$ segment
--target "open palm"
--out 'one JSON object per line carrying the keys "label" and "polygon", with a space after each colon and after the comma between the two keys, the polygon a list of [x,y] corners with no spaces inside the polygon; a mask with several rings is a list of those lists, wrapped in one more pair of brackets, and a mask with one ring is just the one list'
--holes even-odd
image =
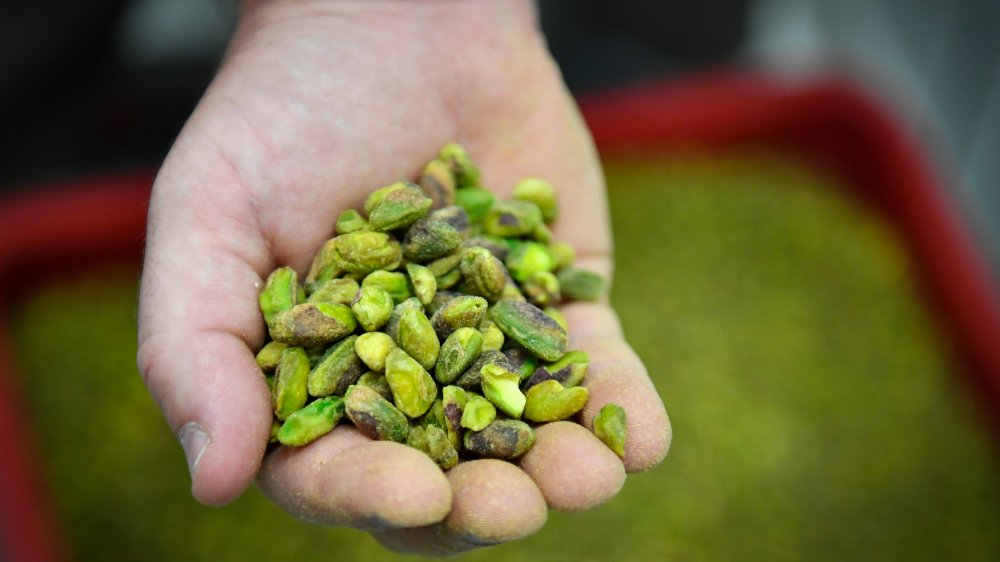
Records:
{"label": "open palm", "polygon": [[332,235],[334,217],[344,208],[358,208],[369,191],[402,178],[412,178],[446,141],[462,142],[479,164],[488,188],[503,194],[525,175],[547,177],[558,187],[563,208],[553,233],[577,248],[581,267],[611,274],[611,241],[602,176],[592,144],[538,31],[532,4],[522,0],[359,2],[282,0],[248,4],[221,70],[177,140],[157,177],[152,197],[140,302],[139,367],[147,384],[185,448],[196,499],[219,505],[238,497],[255,478],[264,492],[292,514],[312,521],[367,529],[391,549],[446,554],[529,535],[544,524],[547,508],[583,510],[610,499],[623,484],[625,471],[643,470],[660,462],[670,444],[670,424],[641,363],[623,340],[615,315],[605,303],[566,306],[572,347],[586,349],[592,360],[586,384],[592,396],[581,418],[586,425],[604,402],[619,402],[629,413],[629,435],[624,464],[584,428],[564,421],[539,428],[536,445],[517,466],[499,461],[467,461],[445,474],[423,453],[396,443],[371,441],[347,425],[302,449],[279,448],[264,458],[271,417],[269,394],[252,355],[266,336],[256,303],[262,280],[277,265],[290,265],[303,273],[319,245]]}

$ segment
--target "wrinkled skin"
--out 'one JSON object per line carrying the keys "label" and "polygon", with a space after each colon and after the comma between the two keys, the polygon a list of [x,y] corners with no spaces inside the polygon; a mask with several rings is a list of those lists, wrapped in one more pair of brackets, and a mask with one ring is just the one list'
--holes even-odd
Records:
{"label": "wrinkled skin", "polygon": [[138,365],[145,382],[186,451],[195,499],[217,506],[235,499],[255,480],[269,498],[303,519],[370,530],[381,543],[394,550],[443,555],[524,537],[545,523],[547,507],[585,510],[614,496],[627,472],[654,467],[666,454],[671,437],[669,421],[641,363],[622,338],[617,318],[605,303],[567,306],[572,347],[586,348],[592,360],[587,385],[592,396],[580,419],[586,425],[604,402],[617,402],[628,409],[630,435],[623,463],[579,426],[554,424],[519,466],[497,461],[469,461],[444,474],[421,452],[396,443],[372,442],[346,424],[302,450],[279,448],[265,457],[271,419],[268,391],[252,356],[266,338],[256,299],[264,278],[278,265],[291,265],[303,276],[316,249],[330,236],[339,211],[360,207],[367,192],[402,178],[414,178],[447,140],[461,142],[479,163],[487,186],[505,195],[524,176],[546,177],[558,188],[563,206],[554,235],[578,248],[580,266],[610,274],[612,249],[602,174],[590,138],[539,33],[533,5],[523,0],[407,1],[272,0],[246,4],[223,65],[164,162],[153,189],[141,291]]}

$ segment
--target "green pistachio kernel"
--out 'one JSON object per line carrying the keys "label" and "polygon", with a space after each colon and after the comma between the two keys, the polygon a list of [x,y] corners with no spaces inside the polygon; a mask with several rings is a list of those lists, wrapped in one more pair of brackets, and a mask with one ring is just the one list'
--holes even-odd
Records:
{"label": "green pistachio kernel", "polygon": [[535,241],[540,243],[547,244],[551,243],[553,236],[552,232],[544,222],[539,222],[530,234],[530,238]]}
{"label": "green pistachio kernel", "polygon": [[504,263],[510,251],[510,246],[505,239],[487,234],[480,234],[466,240],[463,244],[465,248],[479,246],[487,249],[498,259]]}
{"label": "green pistachio kernel", "polygon": [[401,315],[397,328],[397,345],[410,356],[417,360],[423,368],[429,370],[435,366],[440,349],[440,342],[429,320],[421,310],[408,310]]}
{"label": "green pistachio kernel", "polygon": [[332,431],[344,414],[345,409],[343,399],[337,396],[329,396],[315,401],[288,416],[278,431],[277,438],[280,443],[287,446],[303,446],[315,440]]}
{"label": "green pistachio kernel", "polygon": [[433,403],[437,395],[437,386],[430,374],[425,370],[417,360],[411,357],[403,349],[396,348],[391,351],[386,359],[385,373],[393,394],[395,404],[398,409],[411,418],[415,418],[425,413]]}
{"label": "green pistachio kernel", "polygon": [[566,387],[576,386],[584,379],[589,365],[589,357],[585,351],[574,350],[566,353],[559,360],[537,368],[534,374],[524,383],[524,388],[528,389],[535,385],[548,380],[556,380]]}
{"label": "green pistachio kernel", "polygon": [[558,264],[557,259],[547,246],[538,242],[527,241],[519,244],[508,253],[506,263],[507,268],[513,278],[522,283],[537,272],[542,271],[550,272],[555,270]]}
{"label": "green pistachio kernel", "polygon": [[535,422],[550,422],[567,419],[582,409],[588,400],[589,394],[587,388],[580,386],[566,388],[555,380],[548,380],[531,387],[526,393],[526,404],[523,412],[525,419]]}
{"label": "green pistachio kernel", "polygon": [[377,330],[387,323],[391,315],[394,306],[393,299],[389,292],[380,286],[372,284],[367,286],[362,286],[351,305],[351,309],[358,322],[365,331],[370,332]]}
{"label": "green pistachio kernel", "polygon": [[350,306],[359,289],[359,285],[356,280],[348,278],[339,278],[317,283],[313,288],[307,299],[307,302],[314,303],[321,303],[321,302],[341,304]]}
{"label": "green pistachio kernel", "polygon": [[603,406],[593,419],[593,430],[595,435],[620,457],[624,458],[624,448],[627,437],[627,417],[624,408],[616,404],[609,403]]}
{"label": "green pistachio kernel", "polygon": [[435,260],[425,265],[428,266],[427,267],[435,277],[440,277],[456,269],[458,269],[462,258],[464,254],[464,251],[458,251]]}
{"label": "green pistachio kernel", "polygon": [[368,371],[361,376],[355,384],[361,386],[365,386],[374,390],[381,396],[387,400],[391,400],[392,396],[391,389],[384,374],[372,371]]}
{"label": "green pistachio kernel", "polygon": [[563,355],[567,342],[567,333],[558,323],[540,309],[530,303],[507,300],[497,301],[488,315],[505,335],[509,337],[542,359],[549,361],[557,360]]}
{"label": "green pistachio kernel", "polygon": [[462,241],[462,237],[452,225],[446,222],[425,217],[415,222],[406,232],[401,247],[405,258],[415,262],[427,262],[441,257],[458,248]]}
{"label": "green pistachio kernel", "polygon": [[514,344],[507,349],[503,350],[505,356],[511,364],[512,370],[518,374],[522,382],[528,379],[534,372],[538,365],[538,361],[537,357],[519,345]]}
{"label": "green pistachio kernel", "polygon": [[437,282],[433,273],[425,266],[413,263],[407,263],[406,268],[407,274],[415,295],[425,307],[431,304],[437,291]]}
{"label": "green pistachio kernel", "polygon": [[281,421],[276,419],[272,419],[269,439],[269,443],[278,443],[278,433],[282,425]]}
{"label": "green pistachio kernel", "polygon": [[352,333],[357,328],[357,322],[350,309],[344,305],[333,303],[303,303],[276,314],[270,329],[270,334],[273,340],[297,346],[312,346],[328,344],[338,340]]}
{"label": "green pistachio kernel", "polygon": [[435,426],[416,426],[411,429],[407,441],[407,445],[422,451],[444,470],[454,467],[459,461],[457,450],[451,442],[445,430]]}
{"label": "green pistachio kernel", "polygon": [[403,313],[409,310],[414,310],[423,311],[423,306],[416,297],[412,297],[403,301],[395,306],[389,320],[384,329],[385,333],[391,337],[395,342],[398,338],[398,327],[400,319]]}
{"label": "green pistachio kernel", "polygon": [[460,264],[464,251],[459,251],[428,263],[427,267],[436,278],[436,284],[439,291],[451,288],[461,281],[461,275]]}
{"label": "green pistachio kernel", "polygon": [[386,334],[381,332],[368,332],[359,336],[355,341],[355,352],[364,364],[373,371],[381,373],[385,368],[385,361],[390,351],[397,347],[392,338]]}
{"label": "green pistachio kernel", "polygon": [[366,386],[352,385],[347,391],[344,398],[345,412],[348,417],[361,433],[372,439],[405,442],[409,432],[409,423],[407,417],[389,401],[381,396],[377,391]]}
{"label": "green pistachio kernel", "polygon": [[427,214],[434,202],[415,184],[408,182],[400,182],[384,188],[388,191],[379,190],[371,194],[365,203],[365,209],[368,214],[369,224],[373,231],[384,232],[404,227],[412,224]]}
{"label": "green pistachio kernel", "polygon": [[572,266],[575,261],[576,256],[574,248],[569,244],[565,242],[554,242],[549,245],[550,252],[555,256],[557,264],[556,270]]}
{"label": "green pistachio kernel", "polygon": [[519,420],[497,419],[481,431],[477,432],[470,431],[465,433],[463,441],[465,449],[481,457],[509,460],[515,459],[523,455],[533,446],[535,439],[535,433],[529,425]]}
{"label": "green pistachio kernel", "polygon": [[435,378],[443,384],[449,384],[465,371],[478,357],[482,347],[483,337],[476,329],[469,327],[461,327],[449,335],[441,347],[435,369]]}
{"label": "green pistachio kernel", "polygon": [[519,418],[524,410],[526,397],[519,388],[520,376],[508,369],[496,364],[487,364],[481,370],[481,383],[483,395],[501,411],[511,418]]}
{"label": "green pistachio kernel", "polygon": [[487,318],[483,320],[479,327],[480,331],[483,335],[483,340],[482,351],[490,350],[499,351],[504,344],[505,338],[503,333],[495,323]]}
{"label": "green pistachio kernel", "polygon": [[468,401],[464,408],[460,423],[461,427],[475,431],[481,431],[495,419],[497,414],[496,407],[488,400],[482,396],[474,395]]}
{"label": "green pistachio kernel", "polygon": [[466,211],[470,222],[475,223],[481,222],[496,201],[496,196],[491,192],[485,189],[477,187],[470,187],[464,189],[458,190],[455,195],[455,203]]}
{"label": "green pistachio kernel", "polygon": [[361,213],[354,209],[347,209],[339,214],[335,224],[335,228],[338,235],[370,229],[368,222]]}
{"label": "green pistachio kernel", "polygon": [[264,375],[265,382],[268,388],[269,394],[271,398],[273,403],[275,391],[276,383],[276,377],[272,374]]}
{"label": "green pistachio kernel", "polygon": [[436,278],[437,284],[439,289],[449,289],[459,284],[462,280],[462,275],[460,269],[456,268],[441,276]]}
{"label": "green pistachio kernel", "polygon": [[458,378],[453,381],[453,384],[466,390],[477,391],[481,391],[482,370],[485,366],[495,364],[507,370],[512,370],[511,365],[502,352],[495,350],[482,350],[476,359]]}
{"label": "green pistachio kernel", "polygon": [[514,198],[534,203],[542,213],[542,219],[549,224],[559,216],[559,205],[555,189],[549,181],[539,178],[525,178],[515,184],[513,194]]}
{"label": "green pistachio kernel", "polygon": [[282,352],[281,358],[275,372],[274,403],[274,414],[280,420],[284,420],[290,415],[304,406],[308,398],[307,385],[310,370],[308,357],[302,347],[289,347]]}
{"label": "green pistachio kernel", "polygon": [[268,277],[259,295],[259,306],[267,324],[271,325],[276,314],[290,309],[299,302],[299,293],[298,276],[294,269],[287,267],[282,267],[274,270]]}
{"label": "green pistachio kernel", "polygon": [[432,220],[445,222],[452,226],[459,234],[463,240],[467,239],[471,232],[471,223],[467,212],[463,207],[456,205],[452,205],[432,211],[427,217]]}
{"label": "green pistachio kernel", "polygon": [[391,193],[410,188],[409,182],[399,181],[377,189],[373,191],[367,196],[363,205],[363,210],[365,215],[370,215],[385,199]]}
{"label": "green pistachio kernel", "polygon": [[568,267],[560,270],[557,275],[563,297],[568,300],[581,300],[592,301],[600,299],[605,291],[605,279],[598,274],[574,267]]}
{"label": "green pistachio kernel", "polygon": [[321,283],[336,278],[345,272],[335,259],[336,255],[337,238],[326,240],[315,254],[305,280],[305,284],[306,292],[312,294]]}
{"label": "green pistachio kernel", "polygon": [[489,302],[496,301],[502,294],[507,281],[504,265],[486,249],[481,247],[467,248],[460,263],[461,272],[469,293],[484,297]]}
{"label": "green pistachio kernel", "polygon": [[432,426],[445,430],[446,426],[443,402],[442,398],[436,398],[431,406],[423,416],[419,419],[418,424],[425,427]]}
{"label": "green pistachio kernel", "polygon": [[463,294],[456,291],[440,290],[436,292],[434,297],[431,302],[426,308],[428,314],[433,315],[451,300]]}
{"label": "green pistachio kernel", "polygon": [[260,349],[255,358],[258,365],[264,373],[273,373],[279,363],[282,352],[289,346],[284,343],[275,341],[271,341]]}
{"label": "green pistachio kernel", "polygon": [[573,386],[579,384],[585,376],[589,365],[589,356],[585,351],[579,350],[573,350],[567,352],[558,360],[545,367],[565,386]]}
{"label": "green pistachio kernel", "polygon": [[397,304],[413,296],[409,282],[405,273],[380,270],[375,270],[365,276],[361,284],[362,289],[366,287],[373,286],[381,287],[388,292],[391,297],[394,304]]}
{"label": "green pistachio kernel", "polygon": [[354,350],[357,337],[352,335],[338,342],[326,351],[309,374],[308,383],[308,390],[310,395],[318,397],[327,396],[332,394],[341,395],[346,391],[347,387],[355,383],[365,370],[364,365]]}
{"label": "green pistachio kernel", "polygon": [[480,173],[477,167],[463,147],[457,143],[449,142],[442,147],[437,155],[437,159],[447,164],[452,173],[455,180],[456,187],[461,191],[461,189],[480,185]]}
{"label": "green pistachio kernel", "polygon": [[528,302],[540,307],[548,307],[558,304],[561,300],[560,286],[556,275],[548,271],[538,271],[533,274],[526,280],[522,286],[523,292]]}
{"label": "green pistachio kernel", "polygon": [[384,232],[358,231],[338,236],[333,239],[332,256],[333,263],[342,271],[350,273],[365,274],[379,269],[392,270],[398,267],[402,260],[402,254],[399,242]]}
{"label": "green pistachio kernel", "polygon": [[507,282],[501,295],[499,300],[514,300],[523,302],[527,300],[524,295],[518,287],[517,283],[513,281],[509,276]]}
{"label": "green pistachio kernel", "polygon": [[542,221],[542,214],[537,205],[531,202],[514,199],[505,201],[496,201],[483,218],[483,228],[486,233],[502,237],[520,237],[530,235]]}
{"label": "green pistachio kernel", "polygon": [[449,439],[454,447],[458,448],[461,442],[460,439],[462,431],[461,422],[465,406],[468,400],[468,396],[465,390],[460,387],[452,385],[442,387],[442,401],[445,426]]}
{"label": "green pistachio kernel", "polygon": [[431,323],[438,337],[444,339],[457,329],[464,327],[478,327],[486,314],[488,305],[484,298],[478,296],[460,295],[450,300],[438,308],[431,318]]}
{"label": "green pistachio kernel", "polygon": [[422,190],[432,201],[432,209],[438,209],[454,204],[456,187],[455,179],[450,167],[446,162],[439,160],[432,160],[422,170],[419,181],[419,185]]}
{"label": "green pistachio kernel", "polygon": [[539,178],[525,178],[518,182],[515,186],[512,194],[514,198],[534,203],[541,211],[543,220],[547,223],[553,222],[558,217],[558,207],[556,191],[549,181]]}

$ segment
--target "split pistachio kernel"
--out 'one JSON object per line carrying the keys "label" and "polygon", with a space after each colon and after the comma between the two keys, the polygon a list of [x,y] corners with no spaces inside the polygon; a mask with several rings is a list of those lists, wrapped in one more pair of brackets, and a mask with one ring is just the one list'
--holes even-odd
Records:
{"label": "split pistachio kernel", "polygon": [[586,403],[590,393],[585,387],[575,386],[567,388],[555,380],[547,380],[532,387],[526,391],[526,404],[523,412],[525,419],[534,422],[551,422],[567,419],[581,410]]}
{"label": "split pistachio kernel", "polygon": [[593,429],[595,435],[620,457],[624,458],[624,448],[627,437],[627,417],[624,408],[616,404],[609,404],[603,406],[593,420]]}
{"label": "split pistachio kernel", "polygon": [[474,431],[480,431],[484,429],[496,418],[497,412],[496,407],[488,400],[482,396],[474,395],[468,401],[465,406],[460,423],[462,427]]}
{"label": "split pistachio kernel", "polygon": [[355,341],[355,351],[358,356],[367,367],[373,371],[380,373],[384,371],[386,358],[391,350],[397,347],[392,338],[383,332],[369,332],[359,336]]}
{"label": "split pistachio kernel", "polygon": [[393,298],[388,291],[377,285],[371,285],[360,288],[351,304],[351,309],[358,322],[365,331],[372,332],[378,329],[388,322],[394,306]]}
{"label": "split pistachio kernel", "polygon": [[431,406],[437,396],[437,386],[430,374],[413,358],[401,349],[397,348],[389,352],[386,359],[385,374],[391,388],[396,407],[409,417],[414,418],[424,414]]}
{"label": "split pistachio kernel", "polygon": [[289,415],[277,432],[276,438],[281,444],[291,446],[303,446],[332,431],[345,412],[343,398],[335,396],[330,396],[315,400],[303,408]]}
{"label": "split pistachio kernel", "polygon": [[431,304],[437,291],[437,283],[436,278],[429,268],[415,263],[407,263],[406,268],[407,274],[414,294],[425,307]]}
{"label": "split pistachio kernel", "polygon": [[490,364],[483,367],[480,373],[482,378],[481,383],[484,396],[506,415],[512,418],[519,418],[525,408],[526,398],[519,388],[520,376],[516,373],[497,364]]}
{"label": "split pistachio kernel", "polygon": [[332,394],[343,395],[347,388],[354,383],[365,371],[364,365],[354,350],[358,336],[352,335],[331,346],[321,357],[309,374],[308,381],[308,391],[311,396],[318,397],[328,396]]}
{"label": "split pistachio kernel", "polygon": [[517,459],[531,448],[535,440],[534,430],[527,424],[519,420],[501,419],[496,419],[481,431],[476,432],[470,431],[465,434],[463,441],[465,449],[481,457],[509,460]]}
{"label": "split pistachio kernel", "polygon": [[282,267],[275,270],[269,275],[259,296],[259,305],[266,323],[270,326],[274,318],[278,313],[288,310],[298,303],[298,296],[299,290],[297,273],[291,267]]}
{"label": "split pistachio kernel", "polygon": [[536,306],[526,302],[504,300],[496,303],[490,313],[490,318],[504,334],[541,358],[550,361],[558,360],[563,354],[568,340],[566,330]]}
{"label": "split pistachio kernel", "polygon": [[368,222],[361,213],[354,209],[347,209],[338,216],[335,226],[337,234],[344,234],[370,229]]}
{"label": "split pistachio kernel", "polygon": [[513,193],[514,198],[534,203],[541,211],[543,220],[547,223],[551,223],[557,218],[558,212],[558,206],[556,193],[552,184],[546,180],[539,178],[525,178],[517,183],[514,188]]}

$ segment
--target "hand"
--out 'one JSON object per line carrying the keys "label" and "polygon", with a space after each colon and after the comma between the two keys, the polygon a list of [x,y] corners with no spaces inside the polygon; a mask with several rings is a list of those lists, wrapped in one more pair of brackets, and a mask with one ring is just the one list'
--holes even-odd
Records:
{"label": "hand", "polygon": [[256,304],[263,278],[277,265],[291,265],[304,274],[313,252],[329,237],[338,211],[360,207],[367,192],[402,178],[413,178],[447,140],[463,143],[481,167],[487,186],[502,193],[526,175],[549,178],[561,192],[561,216],[553,232],[577,248],[580,265],[610,275],[612,250],[603,180],[592,143],[539,33],[532,4],[525,0],[357,2],[276,0],[247,4],[220,71],[173,146],[154,184],[141,289],[138,365],[146,383],[184,447],[192,478],[192,493],[200,502],[219,506],[239,496],[255,478],[263,492],[293,515],[316,522],[367,529],[389,548],[442,555],[531,535],[544,524],[547,509],[583,510],[610,499],[623,484],[625,472],[654,467],[668,451],[671,433],[666,414],[640,361],[623,340],[616,316],[605,303],[567,306],[572,347],[586,349],[592,360],[586,384],[592,395],[582,418],[587,424],[603,403],[618,402],[629,411],[629,434],[624,464],[586,429],[564,421],[540,428],[535,446],[518,465],[488,460],[466,462],[444,474],[423,453],[396,443],[371,441],[346,424],[304,449],[279,448],[264,458],[271,417],[268,389],[253,359],[266,334]]}

